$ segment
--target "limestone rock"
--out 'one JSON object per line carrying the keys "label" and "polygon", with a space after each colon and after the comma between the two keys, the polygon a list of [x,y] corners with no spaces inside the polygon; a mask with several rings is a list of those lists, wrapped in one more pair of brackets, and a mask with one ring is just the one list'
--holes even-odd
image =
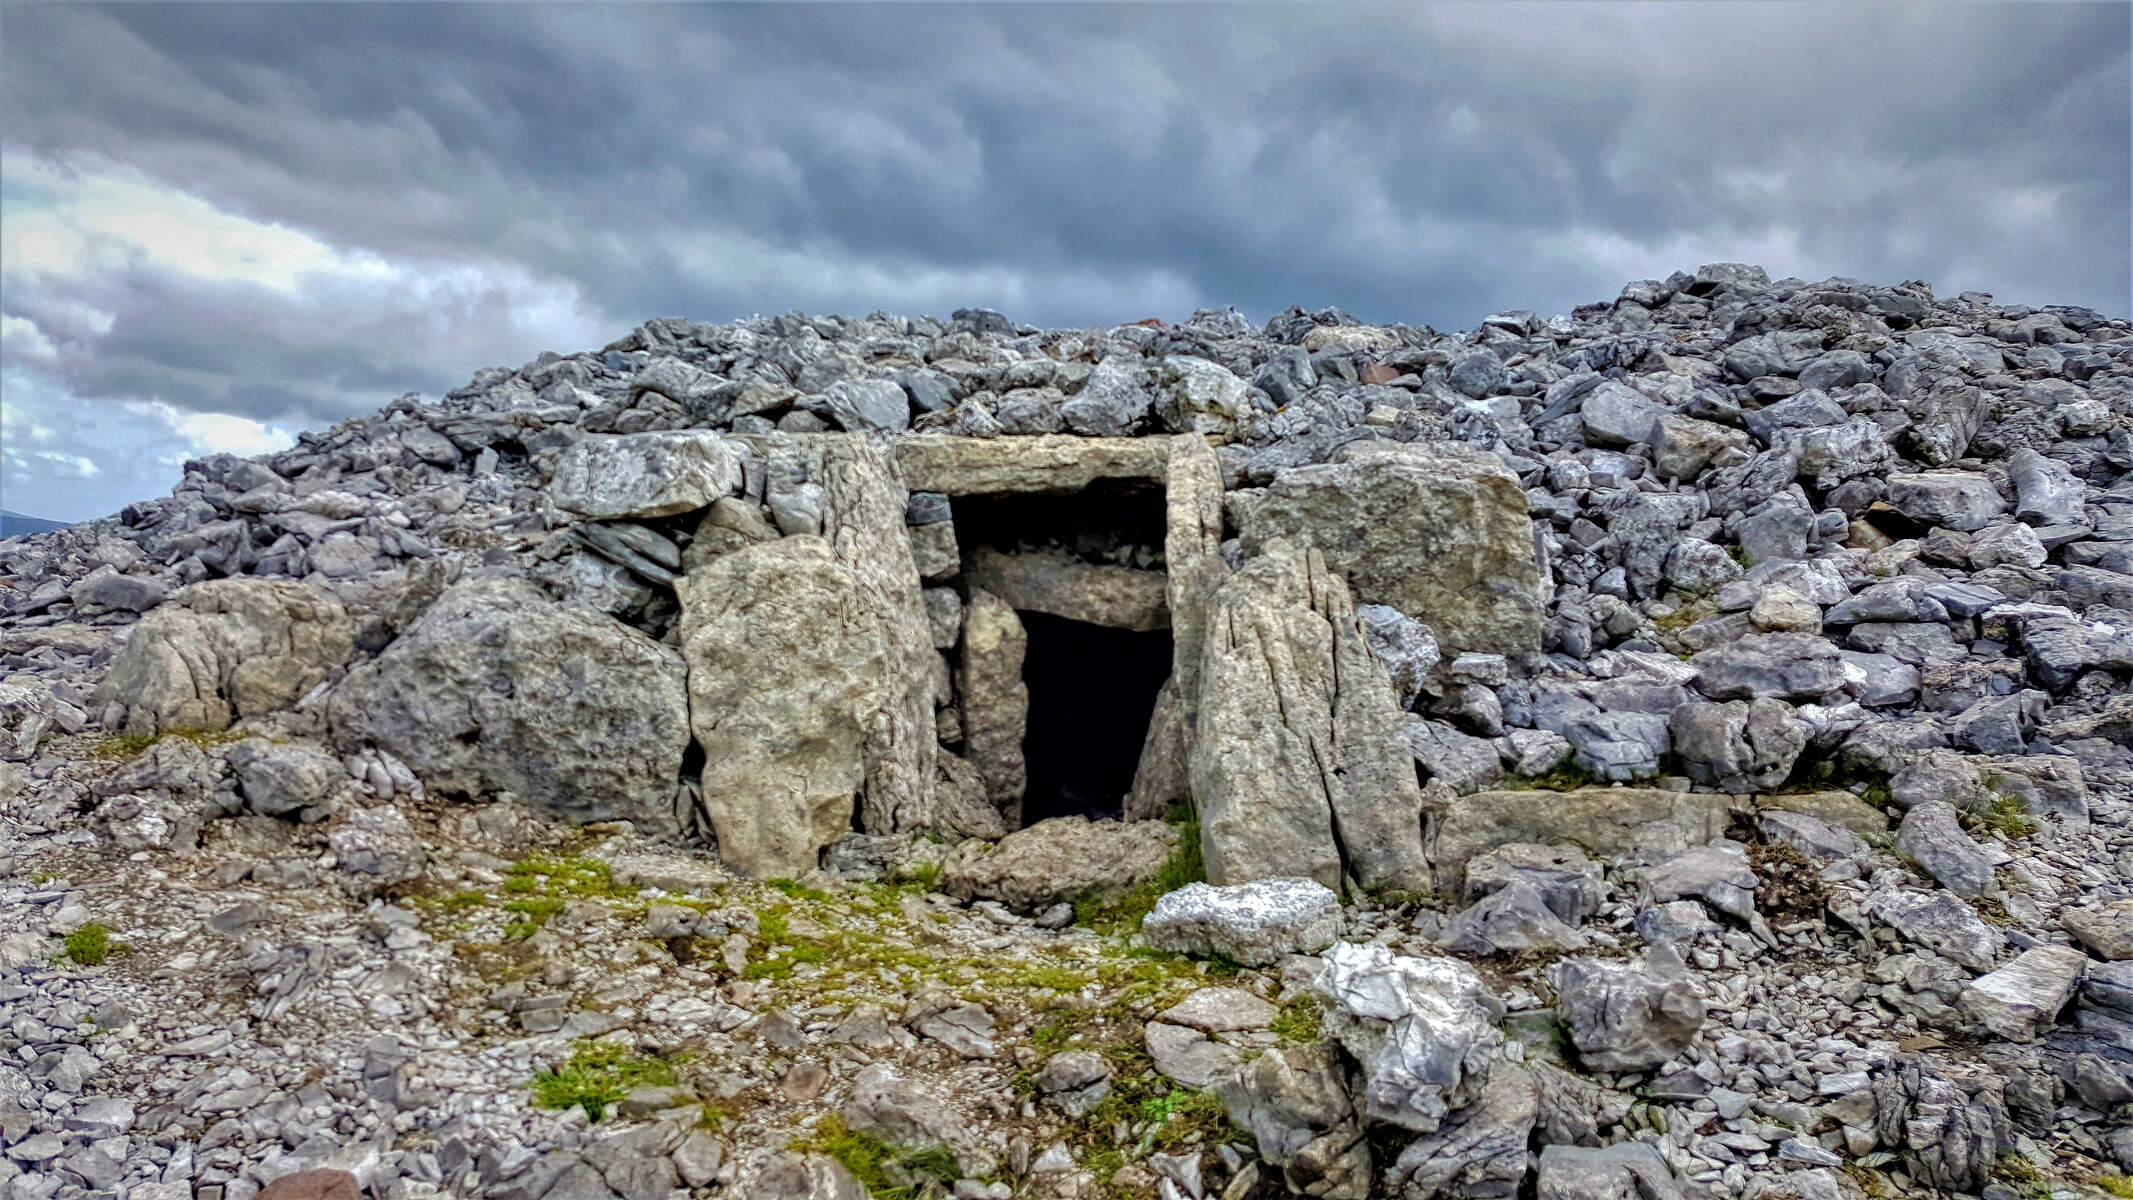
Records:
{"label": "limestone rock", "polygon": [[963,613],[962,651],[957,686],[961,704],[966,757],[982,778],[988,798],[1006,811],[1019,804],[1027,786],[1027,765],[1023,750],[1028,714],[1028,689],[1021,676],[1028,634],[1011,606],[991,592],[973,586]]}
{"label": "limestone rock", "polygon": [[1260,1158],[1282,1171],[1283,1180],[1293,1193],[1331,1200],[1364,1200],[1371,1190],[1371,1160],[1337,1048],[1327,1042],[1307,1046],[1271,1048],[1232,1074],[1214,1080],[1213,1088],[1234,1125],[1254,1139]]}
{"label": "limestone rock", "polygon": [[1203,658],[1197,736],[1191,759],[1192,791],[1200,819],[1209,880],[1222,885],[1275,876],[1298,876],[1337,886],[1345,866],[1365,887],[1422,889],[1428,878],[1420,837],[1421,796],[1391,684],[1366,647],[1345,590],[1317,553],[1276,541],[1228,581],[1215,596]]}
{"label": "limestone rock", "polygon": [[1671,947],[1660,943],[1633,964],[1571,959],[1556,965],[1549,975],[1558,995],[1557,1013],[1582,1062],[1590,1068],[1615,1072],[1647,1070],[1659,1066],[1685,1050],[1704,1023],[1705,1003],[1701,991]]}
{"label": "limestone rock", "polygon": [[1808,741],[1808,728],[1795,716],[1792,707],[1779,699],[1760,697],[1752,701],[1703,702],[1693,700],[1676,708],[1668,719],[1673,748],[1689,778],[1735,793],[1764,790],[1784,784]]}
{"label": "limestone rock", "polygon": [[815,867],[820,849],[850,829],[854,795],[866,783],[867,735],[891,701],[892,667],[884,625],[851,571],[836,562],[827,541],[803,534],[734,551],[680,581],[682,656],[688,661],[688,719],[706,756],[701,793],[727,865],[757,877],[800,876]]}
{"label": "limestone rock", "polygon": [[1504,1037],[1497,1025],[1503,1007],[1477,973],[1457,959],[1401,957],[1382,945],[1337,943],[1326,952],[1326,967],[1312,984],[1329,1002],[1324,1027],[1361,1065],[1363,1080],[1358,1107],[1365,1118],[1427,1133],[1436,1130],[1452,1112],[1479,1098]]}
{"label": "limestone rock", "polygon": [[1315,954],[1340,936],[1341,911],[1337,894],[1311,879],[1267,878],[1223,887],[1194,882],[1159,898],[1152,912],[1143,920],[1142,934],[1151,948],[1201,956],[1218,954],[1250,967],[1272,966],[1291,954]]}
{"label": "limestone rock", "polygon": [[1232,492],[1226,499],[1248,554],[1279,538],[1308,539],[1349,584],[1359,603],[1385,604],[1428,621],[1438,641],[1449,651],[1520,652],[1538,649],[1545,616],[1525,499],[1517,480],[1495,456],[1446,447],[1358,441],[1342,448],[1333,462],[1282,470],[1267,488]]}
{"label": "limestone rock", "polygon": [[1639,850],[1682,850],[1723,835],[1730,815],[1729,798],[1710,794],[1633,788],[1584,788],[1564,793],[1521,791],[1482,792],[1458,798],[1435,820],[1431,858],[1440,886],[1450,891],[1462,887],[1467,862],[1486,851],[1512,843],[1571,844],[1602,858],[1622,858]]}
{"label": "limestone rock", "polygon": [[2068,909],[2063,915],[2062,921],[2067,931],[2096,955],[2108,961],[2133,960],[2133,898],[2109,903],[2095,909]]}
{"label": "limestone rock", "polygon": [[1839,689],[1844,681],[1844,668],[1836,646],[1814,634],[1774,632],[1749,635],[1693,654],[1689,664],[1698,671],[1696,688],[1711,699],[1816,698]]}
{"label": "limestone rock", "polygon": [[917,434],[899,438],[894,445],[895,460],[910,490],[955,495],[1031,492],[1070,493],[1080,491],[1098,479],[1163,479],[1170,450],[1162,439],[1124,439],[1094,442],[1080,436],[1056,435],[986,439]]}
{"label": "limestone rock", "polygon": [[109,731],[140,735],[175,729],[221,730],[237,719],[289,708],[352,656],[354,628],[341,604],[320,591],[296,582],[233,578],[198,583],[182,589],[139,621],[92,699],[91,708]]}
{"label": "limestone rock", "polygon": [[1169,623],[1164,573],[1105,564],[1090,564],[1063,552],[1004,553],[989,547],[978,547],[967,557],[964,573],[970,587],[995,594],[1013,610],[1039,612],[1103,626],[1143,631],[1165,628]]}
{"label": "limestone rock", "polygon": [[1477,1101],[1455,1112],[1435,1130],[1422,1134],[1406,1146],[1383,1174],[1394,1195],[1404,1200],[1477,1200],[1514,1195],[1528,1173],[1528,1141],[1537,1118],[1537,1096],[1533,1079],[1524,1068],[1501,1062],[1492,1069]]}
{"label": "limestone rock", "polygon": [[478,798],[508,791],[530,807],[581,822],[627,818],[654,832],[674,830],[676,786],[689,733],[682,655],[617,621],[587,608],[555,604],[526,579],[486,577],[462,581],[445,592],[375,660],[355,666],[330,696],[327,714],[337,744],[346,752],[372,744],[403,761],[432,793]]}
{"label": "limestone rock", "polygon": [[1048,819],[1012,833],[993,845],[965,841],[946,859],[938,887],[958,899],[995,899],[1019,911],[1032,911],[1089,894],[1113,897],[1155,877],[1171,854],[1178,836],[1175,828],[1159,820],[1124,823],[1074,816]]}
{"label": "limestone rock", "polygon": [[1937,800],[1916,805],[1907,812],[1899,829],[1896,850],[1924,868],[1945,887],[1961,896],[1974,897],[1995,893],[1994,858],[1959,826],[1954,805]]}
{"label": "limestone rock", "polygon": [[1683,1193],[1661,1153],[1646,1143],[1631,1141],[1600,1148],[1553,1144],[1542,1147],[1536,1179],[1536,1200],[1681,1200]]}
{"label": "limestone rock", "polygon": [[659,517],[704,507],[735,490],[741,476],[734,444],[709,431],[676,430],[585,438],[564,450],[548,488],[556,507],[591,518]]}
{"label": "limestone rock", "polygon": [[2064,946],[2047,945],[2028,950],[2006,965],[1971,981],[1959,997],[1959,1006],[1968,1017],[1992,1036],[2016,1042],[2029,1042],[2050,1026],[2081,984],[2090,962],[2082,950]]}

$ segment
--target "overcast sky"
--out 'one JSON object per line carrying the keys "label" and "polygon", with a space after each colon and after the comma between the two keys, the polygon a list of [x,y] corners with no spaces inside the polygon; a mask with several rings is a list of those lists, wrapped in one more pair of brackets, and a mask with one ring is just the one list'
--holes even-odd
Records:
{"label": "overcast sky", "polygon": [[1931,281],[1943,294],[1976,287],[2017,303],[2081,303],[2123,316],[2129,303],[2129,6],[2123,3],[1686,5],[1076,6],[46,5],[10,0],[0,7],[0,506],[40,516],[83,519],[170,489],[185,457],[220,449],[256,454],[413,390],[434,398],[483,367],[601,345],[652,315],[721,320],[763,311],[939,313],[980,304],[1041,325],[1111,323],[1232,303],[1256,320],[1295,302],[1454,330],[1503,307],[1562,312],[1637,279],[1720,259],[1759,262],[1776,275]]}

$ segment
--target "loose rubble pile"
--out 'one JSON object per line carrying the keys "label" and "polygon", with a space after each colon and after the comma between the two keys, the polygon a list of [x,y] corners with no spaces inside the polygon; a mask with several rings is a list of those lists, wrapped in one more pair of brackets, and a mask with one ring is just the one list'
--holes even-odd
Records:
{"label": "loose rubble pile", "polygon": [[[272,456],[194,461],[173,496],[0,548],[0,1197],[154,1200],[997,1197],[1615,1198],[2133,1195],[2133,328],[2124,318],[1716,264],[1554,318],[1500,312],[1463,335],[1290,309],[1256,330],[1231,310],[1105,329],[1036,331],[995,313],[652,322],[602,350],[487,371],[433,405],[411,395]],[[1026,613],[1169,636],[1173,655],[1119,819],[1026,819]]]}

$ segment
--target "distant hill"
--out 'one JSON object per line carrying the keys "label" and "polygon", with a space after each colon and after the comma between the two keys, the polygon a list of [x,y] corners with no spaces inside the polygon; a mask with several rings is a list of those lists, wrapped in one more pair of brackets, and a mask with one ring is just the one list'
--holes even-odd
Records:
{"label": "distant hill", "polygon": [[0,508],[0,539],[10,538],[64,528],[72,523],[35,518]]}

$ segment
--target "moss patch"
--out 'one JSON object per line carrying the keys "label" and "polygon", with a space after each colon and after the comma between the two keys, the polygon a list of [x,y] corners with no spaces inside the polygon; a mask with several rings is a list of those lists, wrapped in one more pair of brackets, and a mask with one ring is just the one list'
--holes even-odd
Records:
{"label": "moss patch", "polygon": [[1497,790],[1544,790],[1567,792],[1593,785],[1599,781],[1591,772],[1578,762],[1574,751],[1564,754],[1548,771],[1532,776],[1509,775],[1497,784]]}

